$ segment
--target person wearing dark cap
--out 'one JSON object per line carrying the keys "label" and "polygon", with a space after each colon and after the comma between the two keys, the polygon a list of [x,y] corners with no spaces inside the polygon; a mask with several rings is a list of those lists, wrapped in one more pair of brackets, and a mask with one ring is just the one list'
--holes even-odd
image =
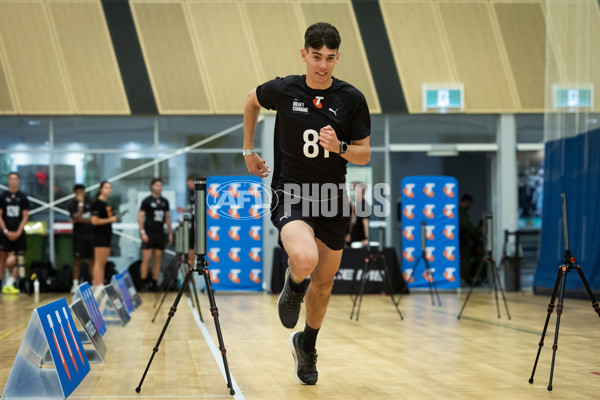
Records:
{"label": "person wearing dark cap", "polygon": [[73,224],[73,254],[74,258],[73,269],[73,284],[70,292],[74,294],[79,283],[82,259],[87,259],[91,277],[94,263],[93,228],[91,224],[91,213],[92,203],[89,199],[85,197],[85,187],[79,183],[73,186],[73,191],[75,198],[68,204],[68,208]]}

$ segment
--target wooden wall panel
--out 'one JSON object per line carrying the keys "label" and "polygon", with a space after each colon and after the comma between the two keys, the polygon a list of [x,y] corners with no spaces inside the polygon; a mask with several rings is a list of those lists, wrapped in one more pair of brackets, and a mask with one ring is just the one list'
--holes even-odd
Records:
{"label": "wooden wall panel", "polygon": [[[600,66],[600,10],[597,0],[553,0],[546,3],[547,15],[547,22],[549,27],[551,46],[556,53],[556,68],[549,72],[549,91],[552,83],[593,83],[595,94],[594,98],[595,110],[600,112]],[[549,106],[553,105],[549,101]]]}
{"label": "wooden wall panel", "polygon": [[3,54],[1,43],[0,44],[0,114],[16,114],[16,109],[12,97],[11,93],[11,89],[9,86],[8,78],[5,71],[4,63],[6,62],[5,58],[6,58]]}
{"label": "wooden wall panel", "polygon": [[501,30],[503,42],[509,59],[521,106],[520,112],[543,112],[545,106],[544,101],[546,58],[546,26],[541,3],[536,2],[530,3],[495,3],[494,8]]}
{"label": "wooden wall panel", "polygon": [[300,0],[301,9],[304,21],[303,32],[312,24],[318,22],[328,22],[336,26],[341,36],[340,59],[334,70],[334,76],[350,83],[361,91],[365,97],[372,113],[381,113],[381,108],[377,95],[358,26],[354,13],[352,5],[349,0],[325,1],[318,2],[306,0]]}
{"label": "wooden wall panel", "polygon": [[[261,83],[262,77],[257,64],[257,54],[239,1],[191,1],[186,4],[194,34],[195,41],[206,73],[209,78],[208,82],[216,113],[242,113],[245,99],[249,91]],[[278,49],[274,48],[271,56],[276,58]]]}
{"label": "wooden wall panel", "polygon": [[475,113],[490,113],[515,112],[519,110],[518,99],[505,51],[499,40],[499,32],[495,33],[495,22],[490,3],[478,1],[450,1],[444,0],[436,3],[439,8],[459,81],[464,82],[465,94],[465,111]]}
{"label": "wooden wall panel", "polygon": [[192,34],[187,21],[182,1],[156,2],[146,2],[131,0],[131,7],[158,107],[160,114],[205,113],[214,112],[207,90],[206,80],[200,67],[192,39]]}
{"label": "wooden wall panel", "polygon": [[53,33],[50,27],[45,4],[41,1],[1,1],[0,6],[0,37],[6,56],[7,75],[12,83],[18,112],[24,114],[64,114],[73,112],[72,101],[69,97],[67,84]]}
{"label": "wooden wall panel", "polygon": [[305,74],[306,68],[301,59],[301,52],[304,42],[303,38],[306,28],[303,24],[298,3],[290,1],[270,0],[257,1],[251,0],[242,3],[253,37],[261,74],[261,82],[275,78],[295,74]]}
{"label": "wooden wall panel", "polygon": [[422,113],[422,84],[427,83],[454,83],[458,81],[450,55],[447,42],[443,33],[440,18],[432,1],[421,1],[401,2],[390,0],[381,0],[381,7],[396,66],[400,77],[410,113]]}
{"label": "wooden wall panel", "polygon": [[100,1],[94,1],[78,2],[61,0],[48,2],[48,8],[61,52],[74,101],[75,113],[84,114],[129,114],[129,107],[105,18]]}

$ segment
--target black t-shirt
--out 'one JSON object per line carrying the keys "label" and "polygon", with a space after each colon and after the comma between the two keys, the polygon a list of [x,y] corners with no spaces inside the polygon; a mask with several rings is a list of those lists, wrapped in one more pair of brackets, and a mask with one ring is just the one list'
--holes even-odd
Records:
{"label": "black t-shirt", "polygon": [[195,192],[193,189],[189,189],[188,194],[188,202],[190,210],[192,210],[190,212],[193,216],[195,213]]}
{"label": "black t-shirt", "polygon": [[353,140],[364,139],[370,135],[370,115],[366,101],[362,93],[350,84],[334,78],[331,86],[324,90],[311,89],[306,84],[306,76],[293,75],[283,78],[276,78],[257,87],[256,92],[259,103],[265,108],[277,111],[275,126],[275,149],[272,188],[281,189],[284,183],[330,183],[339,184],[345,182],[346,167],[347,161],[336,153],[330,153],[318,144],[319,131],[323,127],[329,125],[334,129],[339,140],[351,144]]}
{"label": "black t-shirt", "polygon": [[[93,204],[91,210],[92,215],[103,219],[109,218],[113,216],[112,210],[108,204],[101,199],[97,198]],[[93,225],[93,231],[94,235],[101,236],[110,236],[112,233],[112,224],[106,224],[102,225]]]}
{"label": "black t-shirt", "polygon": [[[75,222],[73,224],[73,235],[89,236],[93,234],[93,229],[91,223]],[[92,206],[91,202],[87,199],[84,199],[83,209],[83,213],[81,218],[86,219],[90,219],[91,216]],[[73,199],[68,205],[68,210],[72,218],[77,213],[79,208],[77,199]]]}
{"label": "black t-shirt", "polygon": [[145,212],[144,230],[151,232],[164,232],[164,225],[166,221],[166,214],[169,210],[169,204],[167,199],[163,197],[156,198],[152,196],[148,196],[141,204],[140,210]]}
{"label": "black t-shirt", "polygon": [[23,211],[30,209],[29,201],[24,193],[20,191],[13,193],[6,191],[0,195],[0,208],[2,211],[2,217],[7,229],[10,231],[15,231],[18,229],[23,217]]}

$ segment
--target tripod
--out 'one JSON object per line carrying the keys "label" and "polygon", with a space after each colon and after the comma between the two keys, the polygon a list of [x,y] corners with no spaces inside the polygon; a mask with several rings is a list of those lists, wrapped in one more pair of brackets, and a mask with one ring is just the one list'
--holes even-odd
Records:
{"label": "tripod", "polygon": [[[189,267],[186,248],[189,241],[189,215],[184,217],[183,223],[176,228],[175,233],[176,250],[175,263],[170,264],[165,271],[163,290],[163,296],[151,322],[154,323],[160,309],[167,296],[169,288],[171,288],[174,283],[180,268],[181,267],[185,267],[186,272]],[[195,281],[195,279],[192,275],[190,290],[193,294],[200,321],[204,322],[199,304]]]}
{"label": "tripod", "polygon": [[[420,262],[423,261],[425,265],[425,279],[427,280],[432,303],[435,307],[435,303],[434,292],[437,297],[439,306],[442,306],[442,304],[437,287],[427,258],[426,251],[426,224],[424,220],[421,223],[421,254],[418,258],[411,272],[409,277],[406,281],[407,284],[411,282],[413,278],[415,272]],[[399,302],[400,302],[402,297],[400,297]]]}
{"label": "tripod", "polygon": [[[393,289],[393,283],[390,281],[391,277],[383,251],[383,227],[379,228],[379,246],[377,250],[374,250],[369,246],[367,250],[369,254],[365,258],[365,265],[362,272],[361,279],[361,284],[359,294],[354,295],[353,300],[353,305],[350,317],[352,320],[358,298],[358,306],[356,316],[356,321],[359,321],[359,315],[363,297],[364,290],[366,283],[368,272],[372,265],[379,274],[385,286],[385,290],[389,295],[402,321],[404,319],[399,307],[399,303],[395,299]],[[381,270],[382,266],[385,271],[385,276],[382,275]]]}
{"label": "tripod", "polygon": [[583,284],[592,303],[593,308],[600,318],[600,308],[590,288],[580,265],[576,264],[576,260],[570,251],[568,233],[566,203],[566,193],[561,194],[563,228],[565,252],[563,264],[559,266],[557,278],[547,311],[547,315],[531,376],[529,380],[530,385],[534,382],[534,376],[541,350],[544,344],[544,340],[551,315],[554,308],[554,303],[558,291],[559,293],[559,299],[557,307],[557,316],[555,333],[553,347],[553,352],[551,366],[549,383],[547,388],[548,392],[552,390],[552,384],[554,369],[555,358],[556,354],[560,323],[560,319],[563,311],[563,302],[566,284],[567,273],[574,269],[576,269]]}
{"label": "tripod", "polygon": [[474,287],[477,283],[480,275],[484,267],[489,269],[492,273],[492,285],[494,292],[498,318],[501,318],[498,296],[498,290],[500,291],[507,313],[508,319],[511,320],[511,318],[504,292],[500,277],[500,273],[503,263],[506,258],[506,241],[504,244],[504,253],[501,262],[497,265],[495,265],[495,260],[492,255],[493,245],[493,218],[491,213],[488,213],[486,217],[486,255],[479,266],[459,314],[458,315],[457,319],[460,319],[462,314],[471,295]]}
{"label": "tripod", "polygon": [[[208,269],[208,262],[205,258],[206,252],[206,178],[195,179],[195,193],[196,239],[195,244],[196,258],[196,262],[195,266],[190,266],[187,271],[183,283],[169,312],[167,320],[158,339],[146,368],[137,388],[135,389],[138,394],[141,390],[141,387],[155,355],[158,351],[159,346],[167,329],[171,319],[175,314],[178,304],[192,277],[193,272],[203,275],[205,280],[207,293],[210,305],[211,315],[213,316],[224,367],[227,382],[227,386],[231,395],[235,394],[233,387],[227,360],[225,347],[218,318],[219,316],[218,308],[215,301]],[[185,229],[184,235],[190,231]]]}

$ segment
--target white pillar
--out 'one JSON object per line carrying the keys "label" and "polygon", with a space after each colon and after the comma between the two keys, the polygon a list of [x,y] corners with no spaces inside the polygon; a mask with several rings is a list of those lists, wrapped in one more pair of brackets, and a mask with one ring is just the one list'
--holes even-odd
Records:
{"label": "white pillar", "polygon": [[[512,232],[518,229],[518,191],[517,150],[516,119],[513,113],[499,116],[498,122],[496,138],[498,149],[493,166],[493,176],[494,180],[492,198],[492,207],[494,219],[494,245],[493,254],[497,261],[500,261],[502,254],[504,239],[504,231],[508,230]],[[512,249],[507,247],[507,250],[511,255]]]}
{"label": "white pillar", "polygon": [[[270,217],[270,213],[265,213],[263,217],[263,289],[270,293],[271,291],[271,283],[273,260],[273,250],[278,244],[278,232],[271,222]],[[262,125],[262,130],[256,130],[260,136],[255,136],[255,146],[259,144],[261,148],[260,153],[261,158],[267,161],[267,165],[273,172],[274,164],[274,135],[275,115],[265,115]],[[272,171],[270,175],[263,179],[263,184],[270,187],[272,176]],[[265,192],[265,196],[269,195]]]}

